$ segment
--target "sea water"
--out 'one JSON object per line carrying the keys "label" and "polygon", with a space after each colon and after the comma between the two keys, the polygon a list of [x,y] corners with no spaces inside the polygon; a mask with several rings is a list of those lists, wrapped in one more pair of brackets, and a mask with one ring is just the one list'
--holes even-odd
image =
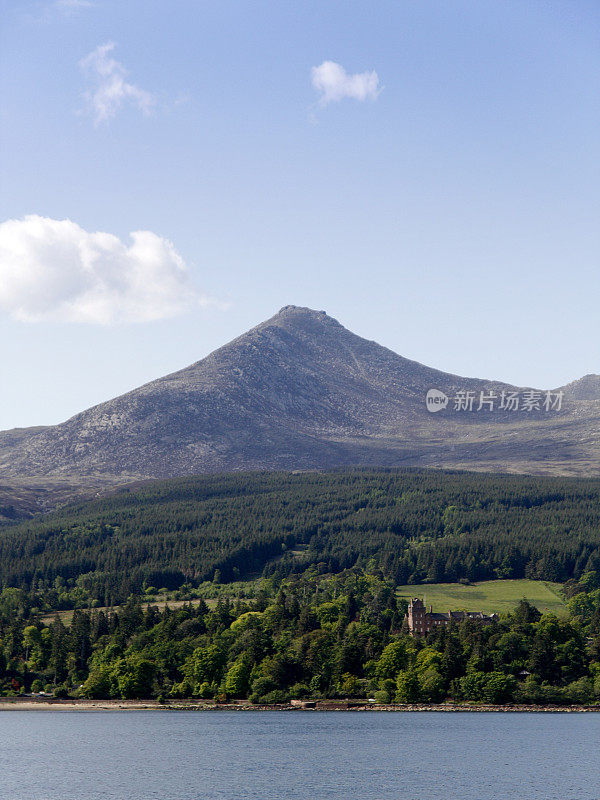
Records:
{"label": "sea water", "polygon": [[0,712],[0,797],[4,800],[273,800],[596,800],[600,797],[600,713],[427,713],[341,712],[111,711],[33,710]]}

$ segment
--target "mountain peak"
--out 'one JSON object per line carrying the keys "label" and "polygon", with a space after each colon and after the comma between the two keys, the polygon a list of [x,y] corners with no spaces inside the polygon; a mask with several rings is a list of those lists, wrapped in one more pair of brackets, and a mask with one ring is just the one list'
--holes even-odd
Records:
{"label": "mountain peak", "polygon": [[563,389],[575,399],[592,402],[597,402],[600,398],[600,375],[596,374],[587,374],[581,378],[566,385]]}
{"label": "mountain peak", "polygon": [[337,320],[330,316],[323,310],[317,310],[306,307],[289,304],[282,307],[275,315],[260,323],[247,333],[251,334],[255,331],[263,331],[275,328],[283,329],[293,334],[309,335],[322,337],[327,332],[335,332],[337,336],[345,331],[350,336],[354,335],[340,324]]}
{"label": "mountain peak", "polygon": [[307,307],[292,305],[287,305],[282,307],[272,320],[287,321],[309,321],[315,323],[333,323],[337,325],[341,324],[337,320],[331,317],[323,310],[317,310]]}
{"label": "mountain peak", "polygon": [[[519,388],[446,374],[407,359],[352,332],[321,310],[287,304],[278,313],[194,364],[81,413],[59,426],[0,435],[0,474],[70,476],[161,477],[243,469],[299,469],[345,465],[431,465],[523,471],[590,471],[589,465],[599,464],[600,377],[589,374],[565,389],[565,407],[559,414],[511,413],[476,407],[481,393],[505,389],[519,393]],[[451,401],[445,413],[431,414],[424,399],[432,388],[450,398],[461,389],[475,399],[470,411],[455,408]]]}
{"label": "mountain peak", "polygon": [[289,304],[284,306],[279,310],[278,315],[293,314],[301,314],[311,316],[328,316],[324,310],[319,311],[306,307],[293,305]]}

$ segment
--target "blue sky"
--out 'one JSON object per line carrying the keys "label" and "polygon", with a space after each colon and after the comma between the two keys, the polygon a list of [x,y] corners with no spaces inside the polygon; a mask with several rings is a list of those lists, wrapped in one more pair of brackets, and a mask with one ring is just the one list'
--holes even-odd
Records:
{"label": "blue sky", "polygon": [[[0,428],[59,422],[84,408],[191,363],[289,303],[323,309],[356,332],[410,358],[450,372],[549,389],[600,369],[600,5],[594,0],[395,0],[391,2],[226,2],[74,0],[51,2],[4,2],[0,35],[1,144],[0,169],[0,341],[3,369]],[[328,61],[340,66],[342,78],[324,74],[335,96],[329,103],[313,71]]]}

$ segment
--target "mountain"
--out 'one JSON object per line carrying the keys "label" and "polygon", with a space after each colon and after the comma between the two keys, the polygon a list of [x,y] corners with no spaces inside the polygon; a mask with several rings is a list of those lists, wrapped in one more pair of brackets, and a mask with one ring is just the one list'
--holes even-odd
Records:
{"label": "mountain", "polygon": [[[0,482],[24,477],[100,482],[253,469],[305,470],[343,465],[428,466],[542,474],[600,475],[600,375],[590,375],[553,392],[563,392],[549,398],[556,407],[545,410],[546,392],[528,396],[531,389],[447,374],[402,357],[372,341],[356,336],[322,311],[286,305],[279,313],[195,364],[83,412],[60,425],[0,433]],[[505,403],[511,392],[518,396],[519,410],[499,409],[502,392]],[[426,394],[432,389],[442,407],[434,414],[426,407]],[[456,408],[462,392],[471,392],[471,410]],[[524,411],[526,397],[538,406]]]}

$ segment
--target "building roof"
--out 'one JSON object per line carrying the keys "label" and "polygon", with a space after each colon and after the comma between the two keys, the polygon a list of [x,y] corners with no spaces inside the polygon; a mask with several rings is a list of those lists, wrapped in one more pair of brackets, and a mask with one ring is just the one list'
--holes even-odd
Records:
{"label": "building roof", "polygon": [[428,612],[420,598],[411,598],[409,608],[416,608],[425,610],[425,618],[432,622],[448,622],[453,620],[460,621],[467,619],[490,621],[498,618],[496,614],[488,615],[480,611],[454,611],[450,610],[446,612],[433,612],[431,608]]}

